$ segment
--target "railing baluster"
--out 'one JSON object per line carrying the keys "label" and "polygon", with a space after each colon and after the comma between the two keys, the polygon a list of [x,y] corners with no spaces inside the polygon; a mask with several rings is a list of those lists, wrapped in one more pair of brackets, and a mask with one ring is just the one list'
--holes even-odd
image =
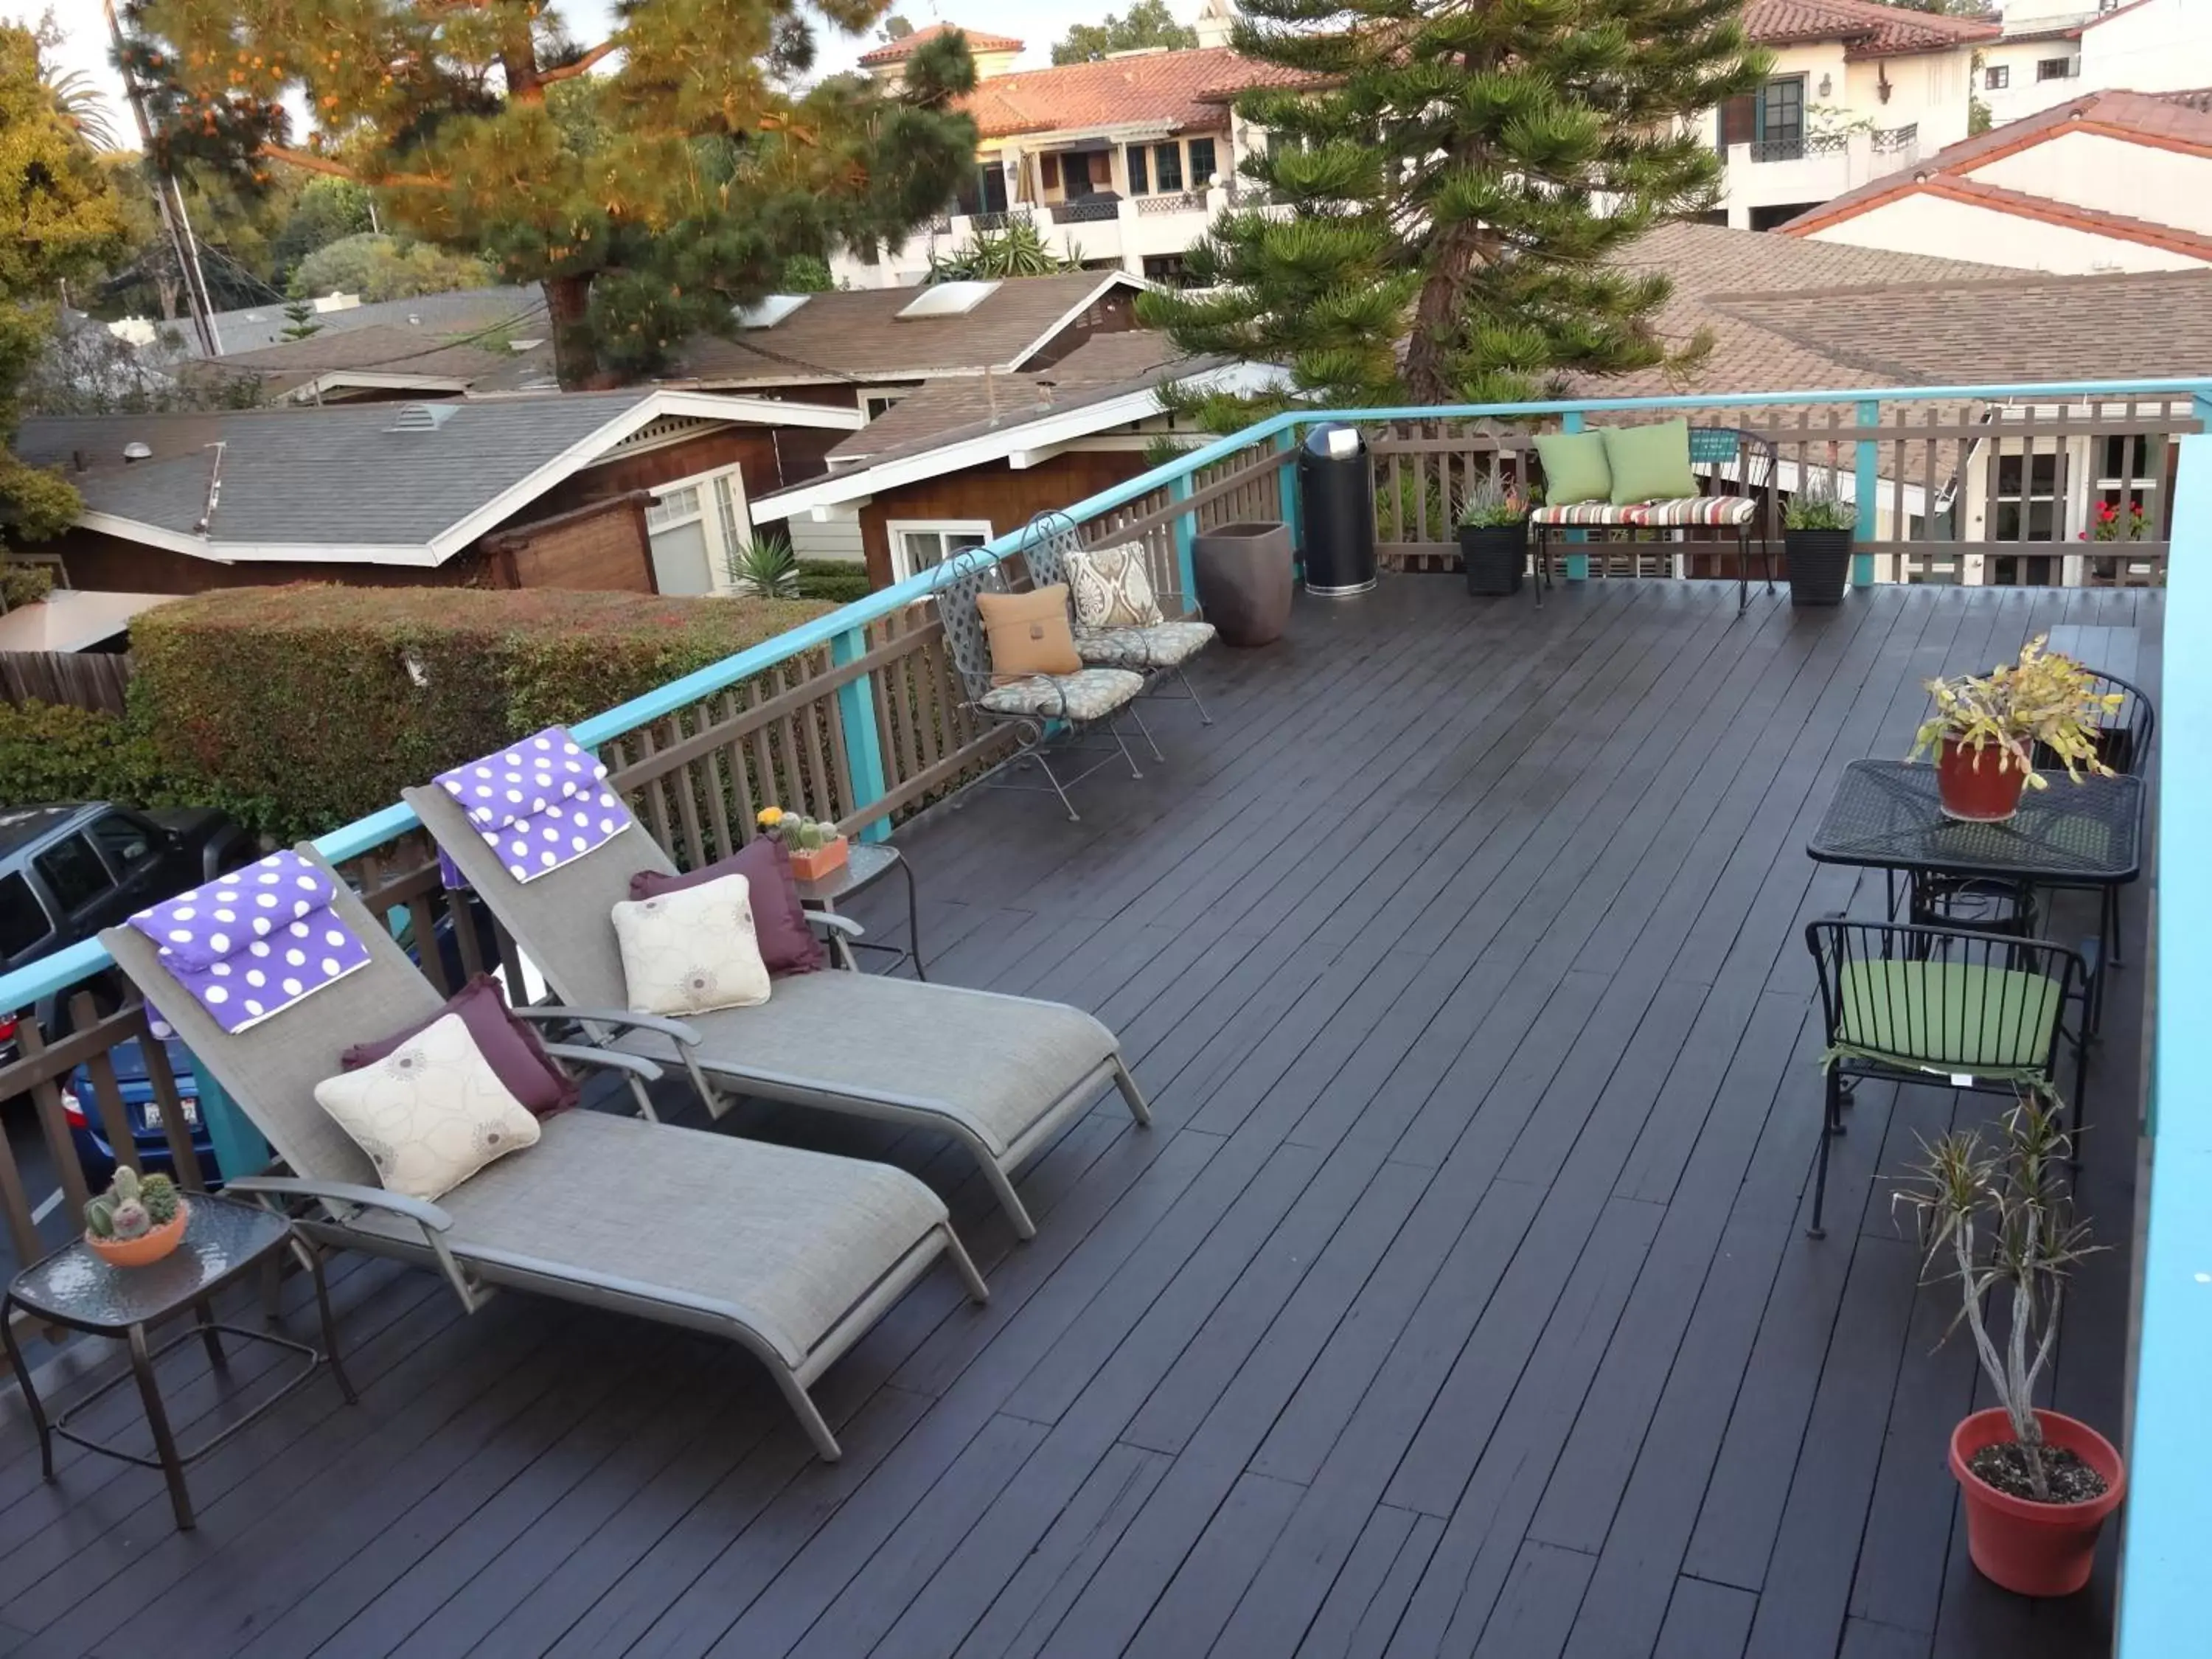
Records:
{"label": "railing baluster", "polygon": [[[849,817],[875,804],[887,793],[882,739],[877,723],[877,706],[870,687],[873,675],[864,675],[836,689],[838,717],[842,727],[846,760],[849,769]],[[854,628],[836,635],[831,642],[831,662],[839,665],[866,655],[868,648],[865,628]],[[880,841],[889,837],[890,828],[887,819],[878,818],[861,829],[862,840]]]}

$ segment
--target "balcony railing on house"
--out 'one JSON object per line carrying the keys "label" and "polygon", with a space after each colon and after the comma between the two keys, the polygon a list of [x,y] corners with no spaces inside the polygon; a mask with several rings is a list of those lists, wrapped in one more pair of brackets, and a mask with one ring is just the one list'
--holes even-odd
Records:
{"label": "balcony railing on house", "polygon": [[[1537,429],[1687,414],[1694,425],[1738,425],[1770,439],[1779,459],[1763,528],[1778,541],[1783,495],[1822,485],[1856,504],[1859,542],[1855,580],[2136,586],[2165,582],[2172,537],[2197,555],[2173,582],[2174,638],[2212,635],[2211,382],[1938,387],[1791,392],[1726,398],[1622,398],[1416,410],[1292,410],[1196,450],[1068,507],[1091,538],[1141,539],[1166,585],[1189,592],[1193,536],[1237,519],[1297,519],[1294,467],[1300,432],[1325,419],[1367,429],[1376,469],[1377,532],[1386,561],[1401,568],[1433,567],[1450,557],[1458,507],[1476,477],[1520,477]],[[689,866],[734,851],[769,800],[879,839],[895,821],[956,790],[1001,756],[1004,736],[972,718],[927,603],[933,572],[903,582],[575,726],[657,839]],[[2194,1650],[2197,1557],[2212,1529],[2212,1461],[2194,1408],[2212,1365],[2212,1114],[2199,1082],[2212,1073],[2212,1043],[2197,1009],[2212,983],[2212,860],[2191,857],[2185,840],[2212,811],[2212,759],[2194,738],[2212,725],[2212,662],[2178,651],[2168,673],[2164,828],[2170,831],[2157,950],[2170,988],[2159,1001],[2154,1148],[2121,1655],[2151,1659]],[[19,1059],[0,1069],[0,1101],[28,1097],[63,1200],[58,1209],[34,1198],[17,1147],[0,1139],[0,1218],[19,1263],[67,1237],[85,1197],[61,1088],[80,1065],[89,1073],[92,1113],[126,1163],[137,1158],[109,1052],[146,1034],[143,1006],[103,980],[111,963],[91,941],[0,977],[0,1008],[29,1008],[59,992],[72,1000],[69,1032],[51,1035],[24,1017]],[[489,951],[440,880],[410,810],[396,804],[317,842],[419,951],[425,973],[446,990],[450,969],[431,942],[449,929],[463,975],[500,965],[520,984],[524,969],[511,940],[495,932]],[[1718,544],[1655,542],[1622,552],[1591,544],[1579,574],[1680,577],[1723,574]],[[187,1185],[198,1183],[177,1084],[151,1042],[143,1045],[159,1120]],[[2069,538],[2068,527],[2113,498],[2143,504],[2148,535],[2123,543]],[[255,1167],[264,1154],[204,1078],[199,1091],[226,1170]],[[961,558],[1005,561],[1021,546],[1015,531]]]}

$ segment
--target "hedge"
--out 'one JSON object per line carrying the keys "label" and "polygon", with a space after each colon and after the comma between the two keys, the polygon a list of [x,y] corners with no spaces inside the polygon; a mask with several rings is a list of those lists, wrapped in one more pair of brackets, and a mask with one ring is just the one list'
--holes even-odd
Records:
{"label": "hedge", "polygon": [[79,800],[118,800],[134,805],[167,805],[170,798],[155,745],[130,722],[111,713],[32,702],[17,707],[0,702],[0,807]]}
{"label": "hedge", "polygon": [[866,567],[846,562],[829,560],[800,560],[797,562],[799,592],[802,599],[819,600],[840,606],[865,598],[872,591]]}
{"label": "hedge", "polygon": [[754,645],[827,610],[822,603],[744,599],[660,599],[623,593],[301,586],[214,592],[160,608],[133,621],[132,714],[189,795],[216,798],[252,827],[284,840],[321,833],[389,804],[404,787],[550,724],[572,722]]}

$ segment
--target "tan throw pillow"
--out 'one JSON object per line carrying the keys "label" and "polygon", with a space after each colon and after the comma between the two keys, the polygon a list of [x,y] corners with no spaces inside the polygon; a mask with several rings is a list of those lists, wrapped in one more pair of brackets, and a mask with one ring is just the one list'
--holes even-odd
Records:
{"label": "tan throw pillow", "polygon": [[325,1079],[314,1086],[315,1099],[369,1158],[385,1189],[428,1201],[438,1199],[498,1158],[538,1142],[539,1122],[505,1086],[476,1044],[461,1015],[447,1013],[383,1058],[366,1066]]}
{"label": "tan throw pillow", "polygon": [[1077,624],[1083,631],[1092,632],[1111,628],[1153,626],[1163,621],[1162,611],[1150,583],[1143,546],[1136,542],[1107,547],[1073,550],[1066,557]]}
{"label": "tan throw pillow", "polygon": [[766,1003],[770,995],[770,979],[757,940],[747,877],[735,873],[700,885],[613,906],[612,917],[623,965],[629,1007],[638,1012],[678,1016]]}
{"label": "tan throw pillow", "polygon": [[1038,675],[1073,674],[1082,669],[1068,616],[1068,589],[1065,584],[1054,584],[1024,594],[978,594],[977,604],[988,642],[994,684],[1004,685]]}

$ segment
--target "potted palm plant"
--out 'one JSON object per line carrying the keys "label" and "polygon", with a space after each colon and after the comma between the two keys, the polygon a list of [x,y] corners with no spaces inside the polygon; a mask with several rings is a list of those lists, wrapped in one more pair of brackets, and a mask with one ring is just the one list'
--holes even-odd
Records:
{"label": "potted palm plant", "polygon": [[1856,524],[1856,508],[1840,501],[1825,480],[1815,478],[1790,497],[1784,507],[1785,563],[1793,607],[1832,607],[1839,605],[1846,584]]}
{"label": "potted palm plant", "polygon": [[1490,477],[1478,477],[1462,506],[1458,532],[1468,593],[1478,596],[1504,596],[1517,592],[1527,561],[1528,503],[1519,490]]}
{"label": "potted palm plant", "polygon": [[1912,757],[1936,751],[1942,810],[1952,817],[1970,821],[2000,821],[2014,816],[2023,788],[2041,790],[2049,787],[2037,763],[2060,763],[2076,783],[2088,772],[2110,776],[2113,769],[2100,758],[2101,718],[2118,708],[2124,694],[2097,692],[2091,672],[2063,654],[2048,652],[2046,634],[2027,642],[2014,664],[2002,665],[1987,674],[1926,682],[1936,707],[1917,732]]}
{"label": "potted palm plant", "polygon": [[[1954,1279],[1960,1288],[1960,1316],[2001,1405],[1966,1416],[1951,1435],[1948,1462],[1966,1501],[1971,1559],[1984,1575],[2004,1588],[2030,1596],[2060,1596],[2081,1589],[2090,1576],[2100,1528],[2124,1496],[2126,1474],[2120,1454],[2101,1434],[2075,1419],[2033,1405],[2034,1390],[2052,1355],[2067,1277],[2072,1266],[2094,1249],[2058,1176],[2070,1152],[2055,1096],[2030,1092],[2007,1115],[1994,1148],[1976,1132],[1954,1132],[1928,1146],[1892,1201],[1916,1212],[1930,1280]],[[1990,1304],[2008,1302],[2007,1329],[1992,1334]]]}

